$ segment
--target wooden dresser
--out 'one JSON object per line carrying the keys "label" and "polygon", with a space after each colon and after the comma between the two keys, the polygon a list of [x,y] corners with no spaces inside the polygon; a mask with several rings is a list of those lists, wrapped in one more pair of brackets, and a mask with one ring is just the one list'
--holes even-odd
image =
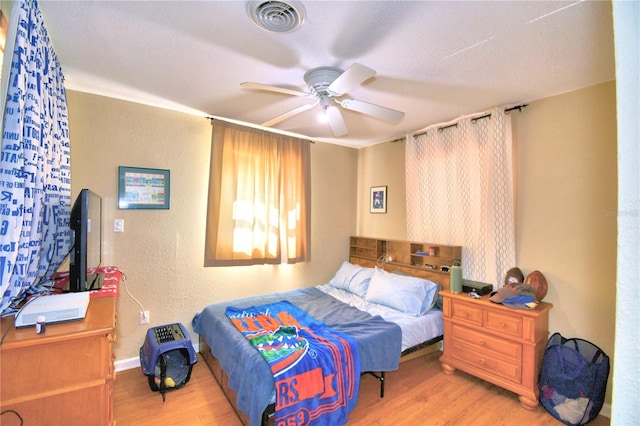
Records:
{"label": "wooden dresser", "polygon": [[489,294],[479,299],[473,299],[466,293],[455,294],[446,289],[440,293],[443,299],[444,339],[444,352],[440,359],[443,371],[448,374],[452,374],[458,369],[518,394],[522,407],[533,411],[538,405],[538,378],[542,359],[548,338],[548,314],[553,305],[541,302],[535,310],[512,309],[489,301]]}
{"label": "wooden dresser", "polygon": [[[112,347],[115,337],[115,310],[116,296],[91,298],[84,320],[58,324],[47,324],[45,333],[37,335],[34,327],[15,329],[12,317],[2,318],[2,334],[8,331],[0,348],[0,399],[1,411],[14,410],[23,420],[25,425],[114,425],[113,388],[115,376]],[[6,412],[1,419],[2,425],[21,424],[14,412]]]}

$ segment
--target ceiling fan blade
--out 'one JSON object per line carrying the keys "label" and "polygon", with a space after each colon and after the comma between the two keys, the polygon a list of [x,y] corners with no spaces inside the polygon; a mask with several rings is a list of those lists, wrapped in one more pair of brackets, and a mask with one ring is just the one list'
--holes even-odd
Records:
{"label": "ceiling fan blade", "polygon": [[282,87],[250,82],[242,82],[241,86],[253,89],[263,90],[268,91],[280,93],[307,98],[310,97],[315,97],[315,95],[311,93],[286,88]]}
{"label": "ceiling fan blade", "polygon": [[340,111],[337,107],[333,106],[329,106],[326,110],[328,117],[328,122],[335,137],[339,137],[343,136],[349,133],[345,122]]}
{"label": "ceiling fan blade", "polygon": [[351,110],[376,117],[387,121],[396,122],[400,120],[404,117],[405,113],[400,111],[365,102],[351,99],[344,99],[338,102],[345,109]]}
{"label": "ceiling fan blade", "polygon": [[270,127],[287,119],[291,117],[301,113],[314,107],[318,102],[310,104],[304,104],[280,115],[268,121],[261,124],[261,125],[266,127]]}
{"label": "ceiling fan blade", "polygon": [[334,80],[328,87],[328,91],[335,96],[343,95],[353,88],[357,87],[359,85],[376,74],[376,71],[370,68],[360,64],[354,63],[343,73]]}

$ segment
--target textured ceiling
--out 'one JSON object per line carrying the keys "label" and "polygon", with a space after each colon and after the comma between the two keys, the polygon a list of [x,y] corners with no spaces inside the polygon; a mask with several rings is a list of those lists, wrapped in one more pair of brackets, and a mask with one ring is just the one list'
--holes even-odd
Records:
{"label": "textured ceiling", "polygon": [[300,1],[307,18],[296,32],[281,34],[267,33],[250,21],[247,1],[39,1],[40,7],[65,75],[67,88],[208,116],[214,116],[257,125],[308,102],[305,98],[240,87],[246,81],[307,91],[303,76],[307,70],[320,66],[335,66],[344,70],[356,62],[377,70],[377,75],[347,93],[349,97],[406,112],[402,121],[392,123],[351,111],[342,110],[349,134],[335,139],[328,125],[317,121],[319,106],[278,123],[274,128],[330,143],[360,147],[392,139],[434,124],[501,105],[524,103],[615,79],[611,3],[607,1],[562,2],[558,1]]}

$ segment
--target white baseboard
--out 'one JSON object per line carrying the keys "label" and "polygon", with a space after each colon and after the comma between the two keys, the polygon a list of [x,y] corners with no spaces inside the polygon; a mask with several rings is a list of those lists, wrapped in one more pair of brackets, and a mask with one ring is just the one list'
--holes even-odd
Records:
{"label": "white baseboard", "polygon": [[140,368],[140,358],[138,357],[134,357],[136,358],[132,358],[120,360],[116,360],[114,363],[115,371],[117,372],[131,369],[136,368]]}

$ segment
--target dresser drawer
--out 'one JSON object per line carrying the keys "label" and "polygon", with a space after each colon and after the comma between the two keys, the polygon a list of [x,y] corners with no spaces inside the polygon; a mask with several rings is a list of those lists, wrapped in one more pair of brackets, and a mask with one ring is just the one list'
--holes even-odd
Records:
{"label": "dresser drawer", "polygon": [[513,315],[501,312],[487,310],[485,320],[485,328],[491,330],[507,335],[520,338],[522,335],[523,320],[521,316],[515,314]]}
{"label": "dresser drawer", "polygon": [[488,351],[509,358],[519,364],[522,356],[522,344],[502,339],[468,329],[455,323],[452,328],[453,339],[462,341],[472,345],[476,346],[480,349]]}
{"label": "dresser drawer", "polygon": [[484,371],[493,376],[497,376],[518,384],[521,383],[522,374],[521,365],[518,360],[511,361],[507,361],[495,358],[488,350],[480,349],[478,347],[470,345],[462,341],[454,340],[452,344],[453,350],[452,357],[471,366]]}
{"label": "dresser drawer", "polygon": [[482,308],[479,306],[466,303],[455,300],[452,300],[452,306],[451,313],[452,319],[467,321],[482,327],[482,319],[483,317],[482,312]]}
{"label": "dresser drawer", "polygon": [[[106,340],[100,336],[90,336],[83,339],[70,339],[66,341],[29,346],[13,350],[3,350],[2,355],[1,373],[3,381],[0,394],[3,402],[23,399],[30,395],[37,394],[53,394],[59,389],[69,389],[80,388],[88,383],[92,384],[102,382],[107,371],[107,360],[110,364],[110,359],[104,351]],[[7,378],[12,378],[11,382],[4,382]]]}

